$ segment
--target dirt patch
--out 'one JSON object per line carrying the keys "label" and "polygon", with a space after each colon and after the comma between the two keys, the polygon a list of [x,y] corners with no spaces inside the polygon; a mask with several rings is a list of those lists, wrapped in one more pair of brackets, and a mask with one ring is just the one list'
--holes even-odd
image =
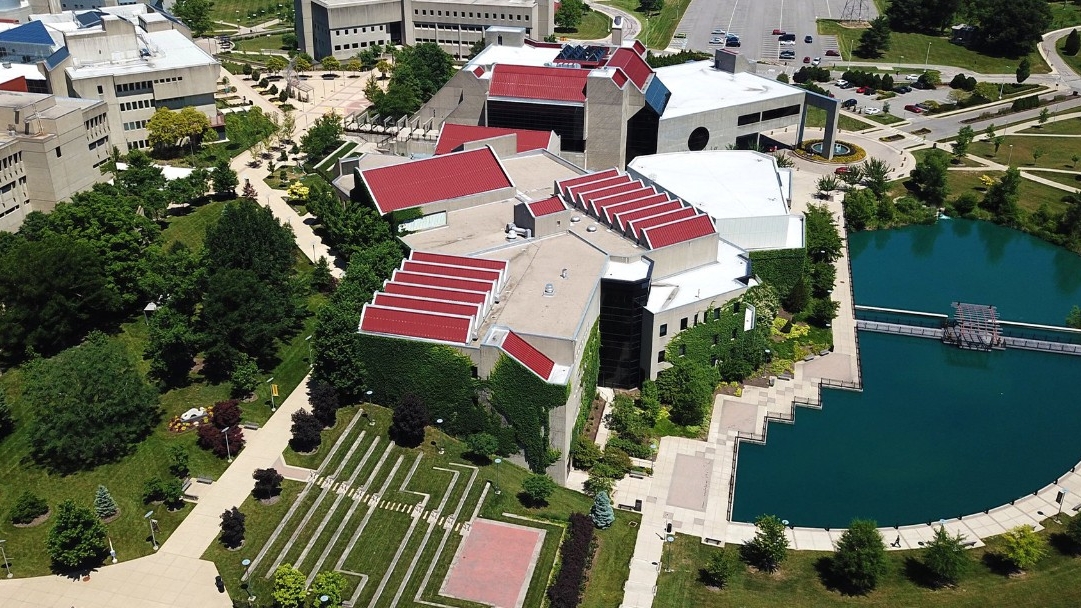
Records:
{"label": "dirt patch", "polygon": [[38,526],[45,522],[51,515],[51,509],[44,514],[39,516],[33,520],[27,523],[23,524],[12,524],[17,528],[30,528]]}
{"label": "dirt patch", "polygon": [[121,510],[118,509],[114,514],[101,520],[103,524],[108,524],[114,521],[119,518],[121,514]]}
{"label": "dirt patch", "polygon": [[598,398],[593,400],[589,414],[584,426],[582,433],[589,437],[591,441],[595,442],[601,424],[605,402],[603,399]]}
{"label": "dirt patch", "polygon": [[267,499],[259,499],[258,502],[262,505],[266,506],[270,506],[278,503],[281,499],[281,495],[277,495]]}

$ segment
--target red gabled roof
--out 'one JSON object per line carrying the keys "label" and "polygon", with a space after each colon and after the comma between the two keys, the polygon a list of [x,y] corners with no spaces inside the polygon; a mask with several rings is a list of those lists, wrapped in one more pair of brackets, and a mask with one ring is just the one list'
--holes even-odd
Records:
{"label": "red gabled roof", "polygon": [[447,289],[393,282],[389,281],[382,287],[385,293],[405,295],[417,297],[481,304],[485,303],[488,294],[482,292]]}
{"label": "red gabled roof", "polygon": [[657,193],[651,186],[644,186],[637,189],[603,197],[593,199],[592,204],[596,211],[598,217],[607,223],[611,223],[606,211],[608,208],[620,205],[627,202],[635,200]]}
{"label": "red gabled roof", "polygon": [[586,100],[585,91],[586,82],[590,71],[585,69],[496,64],[493,68],[489,90],[489,97],[500,97],[562,102],[582,103]]}
{"label": "red gabled roof", "polygon": [[632,48],[637,51],[640,56],[645,56],[647,50],[643,43],[639,40],[635,39],[632,44]]}
{"label": "red gabled roof", "polygon": [[484,281],[498,281],[501,276],[498,271],[458,266],[452,266],[405,260],[402,264],[402,271],[429,274]]}
{"label": "red gabled roof", "polygon": [[474,150],[448,154],[396,165],[370,169],[360,172],[380,215],[403,209],[408,209],[439,201],[454,199],[513,186],[492,150],[488,146]]}
{"label": "red gabled roof", "polygon": [[475,318],[479,316],[480,308],[479,304],[473,304],[407,296],[398,294],[376,293],[372,303],[377,306],[406,309],[462,316],[470,316]]}
{"label": "red gabled roof", "polygon": [[565,188],[563,192],[577,204],[578,202],[576,195],[581,192],[588,192],[602,189],[621,184],[631,183],[630,175],[622,174],[614,177],[588,182],[581,183]]}
{"label": "red gabled roof", "polygon": [[632,82],[636,85],[638,89],[643,91],[648,80],[649,76],[653,74],[653,70],[640,55],[630,48],[620,48],[615,51],[607,63],[607,67],[620,68]]}
{"label": "red gabled roof", "polygon": [[696,216],[699,213],[694,209],[690,207],[683,207],[666,213],[653,215],[628,222],[627,226],[632,237],[637,238],[643,230],[678,220],[682,220]]}
{"label": "red gabled roof", "polygon": [[502,271],[507,269],[508,262],[503,260],[495,260],[452,255],[418,251],[412,251],[409,258],[414,261],[431,263],[473,267],[491,270]]}
{"label": "red gabled roof", "polygon": [[565,195],[569,196],[567,190],[571,187],[575,186],[579,184],[598,180],[611,177],[618,175],[618,170],[613,168],[597,173],[591,173],[572,178],[570,178],[557,182],[557,190]]}
{"label": "red gabled roof", "polygon": [[643,188],[642,182],[638,181],[635,181],[591,191],[579,193],[578,197],[582,204],[582,207],[599,218],[599,213],[593,203],[597,200],[617,194],[639,190]]}
{"label": "red gabled roof", "polygon": [[466,143],[512,134],[516,134],[516,151],[520,153],[531,150],[546,149],[551,139],[551,131],[503,128],[463,125],[445,123],[442,128],[436,146],[435,155],[443,155],[456,150]]}
{"label": "red gabled roof", "polygon": [[482,66],[478,66],[472,70],[475,76],[480,77],[485,73],[485,68]]}
{"label": "red gabled roof", "polygon": [[[604,210],[605,219],[609,225],[616,226],[619,215],[623,213],[639,209],[667,201],[669,198],[667,194],[661,193],[654,193],[643,197],[634,199],[615,205],[607,206]],[[621,230],[623,226],[618,226]]]}
{"label": "red gabled roof", "polygon": [[656,249],[716,233],[712,221],[708,215],[701,214],[694,217],[650,228],[643,230],[642,238],[650,249]]}
{"label": "red gabled roof", "polygon": [[418,285],[482,292],[486,293],[491,291],[496,281],[484,281],[464,279],[438,275],[433,275],[395,270],[391,277],[393,282]]}
{"label": "red gabled roof", "polygon": [[436,313],[394,309],[365,304],[360,321],[360,331],[458,343],[468,343],[472,320],[469,316],[456,316]]}
{"label": "red gabled roof", "polygon": [[644,205],[618,213],[615,218],[615,227],[623,231],[627,231],[629,223],[641,219],[664,213],[667,213],[685,207],[683,204],[677,201],[669,200],[665,196],[665,200],[660,202],[660,204],[654,203]]}
{"label": "red gabled roof", "polygon": [[612,80],[618,87],[622,89],[623,85],[627,82],[628,78],[624,72],[620,68],[616,68],[612,74]]}
{"label": "red gabled roof", "polygon": [[502,347],[505,352],[546,381],[550,378],[554,366],[554,362],[534,347],[512,331],[509,331],[503,342]]}
{"label": "red gabled roof", "polygon": [[563,211],[566,209],[561,199],[555,196],[542,200],[530,203],[527,206],[530,213],[535,217],[539,217]]}

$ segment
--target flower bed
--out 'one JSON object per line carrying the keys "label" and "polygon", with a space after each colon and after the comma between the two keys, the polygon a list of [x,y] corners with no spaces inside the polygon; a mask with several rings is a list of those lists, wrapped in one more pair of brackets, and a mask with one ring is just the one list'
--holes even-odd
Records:
{"label": "flower bed", "polygon": [[851,153],[847,155],[834,155],[831,160],[812,151],[810,146],[823,141],[820,139],[804,140],[794,152],[801,157],[815,162],[841,164],[847,164],[859,162],[865,159],[867,155],[864,149],[850,142],[838,140],[836,143],[842,143],[852,149]]}
{"label": "flower bed", "polygon": [[176,433],[183,433],[199,427],[200,424],[208,422],[213,413],[214,405],[206,407],[206,414],[198,418],[186,421],[181,420],[181,416],[175,416],[169,421],[168,426],[169,431]]}

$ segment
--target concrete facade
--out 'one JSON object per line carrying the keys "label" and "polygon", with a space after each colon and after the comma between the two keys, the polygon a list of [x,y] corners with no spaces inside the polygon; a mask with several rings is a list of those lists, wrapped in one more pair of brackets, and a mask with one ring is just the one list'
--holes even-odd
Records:
{"label": "concrete facade", "polygon": [[0,133],[0,230],[17,231],[28,212],[35,211],[49,212],[60,201],[109,177],[98,168],[107,161],[112,150],[106,104],[100,101],[60,98],[50,95],[0,91],[0,121],[8,125],[8,130]]}
{"label": "concrete facade", "polygon": [[554,33],[554,0],[294,0],[296,19],[296,32],[301,50],[319,58],[332,55],[339,59],[346,59],[373,45],[435,43],[457,60],[467,57],[472,46],[484,37],[484,30],[491,26],[510,26],[523,28],[530,37],[541,39]]}

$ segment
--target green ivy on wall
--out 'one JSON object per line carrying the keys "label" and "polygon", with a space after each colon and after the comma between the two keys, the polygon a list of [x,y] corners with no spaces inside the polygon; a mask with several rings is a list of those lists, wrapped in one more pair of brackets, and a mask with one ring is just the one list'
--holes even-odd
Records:
{"label": "green ivy on wall", "polygon": [[702,322],[679,333],[666,347],[666,361],[675,362],[682,357],[693,360],[705,366],[719,367],[722,380],[742,380],[764,362],[770,328],[769,324],[758,321],[752,330],[744,331],[744,298],[740,297],[719,307],[707,309]]}
{"label": "green ivy on wall", "polygon": [[526,461],[534,472],[542,473],[549,464],[549,411],[566,403],[569,394],[567,386],[549,384],[513,359],[505,355],[501,355],[487,381],[492,393],[492,404],[513,429],[519,445],[524,449]]}
{"label": "green ivy on wall", "polygon": [[432,419],[442,418],[444,431],[459,436],[490,430],[492,426],[491,416],[476,401],[476,384],[472,376],[472,360],[449,346],[409,340],[393,339],[359,333],[356,339],[358,343],[357,354],[364,365],[367,382],[375,401],[392,406],[398,402],[403,394],[413,392],[427,404]]}
{"label": "green ivy on wall", "polygon": [[582,391],[580,411],[575,424],[573,436],[577,437],[588,418],[596,392],[599,374],[599,321],[594,324],[587,341],[580,361]]}
{"label": "green ivy on wall", "polygon": [[781,297],[785,297],[804,273],[807,257],[805,248],[793,248],[789,249],[754,251],[750,252],[750,256],[752,272],[774,288]]}

